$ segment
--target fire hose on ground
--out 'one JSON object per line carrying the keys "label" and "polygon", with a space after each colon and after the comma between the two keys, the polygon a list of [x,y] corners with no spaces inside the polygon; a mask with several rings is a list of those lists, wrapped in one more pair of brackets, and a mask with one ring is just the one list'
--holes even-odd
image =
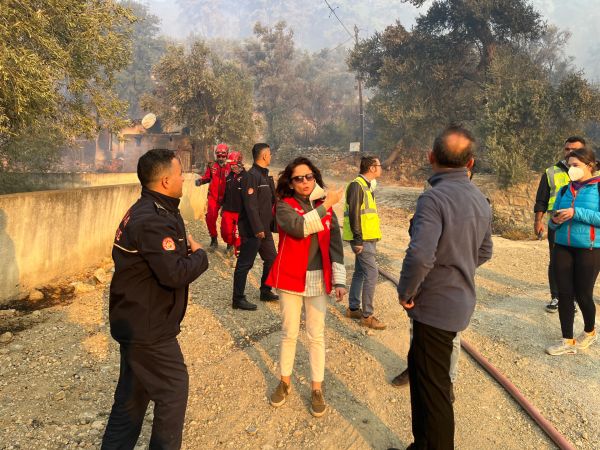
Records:
{"label": "fire hose on ground", "polygon": [[[461,347],[502,386],[539,426],[558,447],[562,450],[575,450],[575,448],[541,413],[519,390],[509,379],[496,368],[469,343],[461,338]],[[379,272],[382,276],[397,286],[398,282],[392,275],[385,271],[380,269]]]}

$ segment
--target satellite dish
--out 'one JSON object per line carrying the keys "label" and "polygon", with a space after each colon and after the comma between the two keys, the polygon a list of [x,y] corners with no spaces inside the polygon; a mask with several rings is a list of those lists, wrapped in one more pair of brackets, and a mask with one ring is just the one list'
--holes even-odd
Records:
{"label": "satellite dish", "polygon": [[157,118],[155,114],[151,113],[147,113],[142,119],[141,123],[143,127],[147,130],[151,128],[156,122]]}

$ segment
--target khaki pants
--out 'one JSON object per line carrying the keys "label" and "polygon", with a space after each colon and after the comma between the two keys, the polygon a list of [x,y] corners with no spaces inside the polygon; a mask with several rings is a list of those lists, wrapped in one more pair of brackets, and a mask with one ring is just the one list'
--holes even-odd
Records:
{"label": "khaki pants", "polygon": [[306,330],[308,341],[309,360],[311,371],[311,382],[322,382],[324,378],[325,355],[324,332],[327,303],[327,295],[310,297],[279,291],[279,301],[282,317],[282,334],[280,352],[280,366],[281,376],[288,376],[292,374],[300,325],[302,306],[304,304],[306,315]]}

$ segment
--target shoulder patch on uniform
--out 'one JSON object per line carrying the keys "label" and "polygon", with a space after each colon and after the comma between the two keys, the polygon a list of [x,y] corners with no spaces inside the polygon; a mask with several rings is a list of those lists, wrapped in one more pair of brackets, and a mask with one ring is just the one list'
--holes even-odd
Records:
{"label": "shoulder patch on uniform", "polygon": [[167,237],[163,239],[162,244],[163,249],[167,251],[174,251],[176,247],[173,239],[169,237]]}
{"label": "shoulder patch on uniform", "polygon": [[254,189],[253,188],[249,188],[247,192],[248,192],[248,195],[252,195],[254,193]]}

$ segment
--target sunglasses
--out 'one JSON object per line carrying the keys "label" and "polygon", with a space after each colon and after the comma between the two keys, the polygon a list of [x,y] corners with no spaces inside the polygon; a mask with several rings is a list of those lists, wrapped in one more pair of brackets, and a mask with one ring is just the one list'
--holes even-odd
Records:
{"label": "sunglasses", "polygon": [[291,178],[292,181],[298,183],[302,183],[306,178],[306,181],[312,181],[315,179],[315,175],[311,173],[308,174],[300,176],[295,176]]}

